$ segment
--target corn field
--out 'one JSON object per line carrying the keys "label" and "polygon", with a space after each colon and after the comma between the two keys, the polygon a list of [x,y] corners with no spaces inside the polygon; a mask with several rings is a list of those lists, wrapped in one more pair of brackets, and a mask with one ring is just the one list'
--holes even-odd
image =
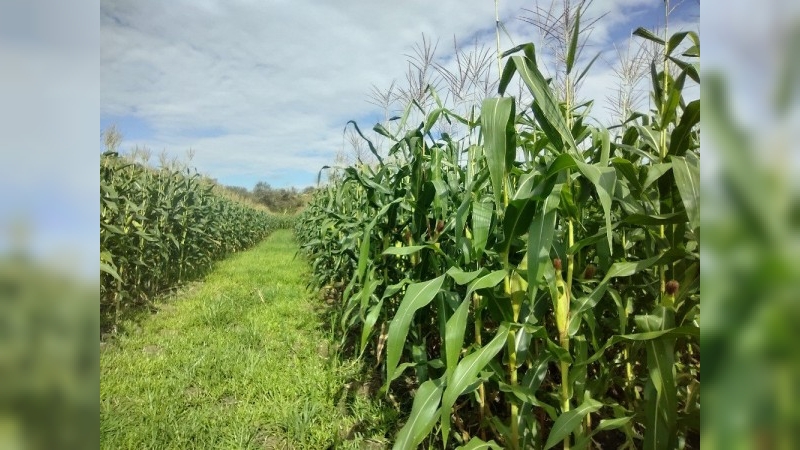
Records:
{"label": "corn field", "polygon": [[[631,114],[630,119],[612,130],[592,124],[590,104],[576,104],[569,87],[587,73],[575,70],[574,39],[566,59],[567,89],[558,97],[540,69],[533,44],[521,45],[504,53],[497,97],[484,99],[471,113],[460,115],[445,105],[431,87],[432,108],[411,101],[393,131],[380,123],[373,129],[392,144],[384,155],[362,134],[378,162],[337,169],[332,182],[320,189],[295,226],[298,238],[313,267],[313,286],[337,291],[335,326],[343,348],[381,368],[382,393],[397,402],[408,418],[394,439],[394,448],[440,447],[533,449],[638,448],[652,449],[699,448],[700,411],[699,162],[699,99],[687,103],[682,92],[688,77],[698,83],[699,36],[687,31],[663,39],[641,28],[635,34],[662,46],[663,60],[651,64],[651,111]],[[529,105],[505,93],[514,78],[521,80],[534,100]],[[457,123],[469,130],[461,140],[433,130],[439,122]],[[410,121],[415,115],[424,117],[415,127]]]}
{"label": "corn field", "polygon": [[166,168],[155,169],[133,161],[114,152],[106,152],[100,158],[100,227],[101,315],[105,327],[116,326],[121,311],[128,307],[145,304],[154,296],[162,294],[186,281],[192,280],[205,273],[214,262],[230,254],[250,247],[264,238],[274,229],[293,227],[293,217],[277,216],[242,203],[224,195],[219,188],[188,169]]}

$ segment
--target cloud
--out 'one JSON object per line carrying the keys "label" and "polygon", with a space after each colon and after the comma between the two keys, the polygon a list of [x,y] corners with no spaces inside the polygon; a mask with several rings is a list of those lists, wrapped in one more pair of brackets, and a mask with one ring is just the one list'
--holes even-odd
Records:
{"label": "cloud", "polygon": [[[433,2],[409,1],[398,4],[369,1],[313,2],[309,0],[253,2],[245,1],[176,1],[172,2],[121,0],[101,3],[101,117],[136,117],[152,131],[148,136],[124,142],[123,147],[138,144],[180,155],[190,147],[196,154],[193,165],[226,183],[245,185],[260,173],[267,180],[280,174],[288,185],[302,186],[312,184],[320,166],[331,163],[343,144],[342,131],[347,120],[382,116],[380,110],[367,102],[371,85],[387,88],[394,79],[401,81],[407,68],[406,58],[423,33],[439,43],[438,54],[445,66],[453,63],[452,36],[456,36],[459,44],[470,45],[475,37],[486,38],[486,46],[494,51],[494,3],[483,1],[466,6],[457,0]],[[518,20],[528,2],[517,0],[500,2],[500,14],[515,45],[538,38],[532,26]],[[625,11],[640,4],[642,0],[617,0],[598,3],[613,10],[606,28],[625,20]],[[610,33],[603,28],[592,37],[603,44]],[[502,48],[509,48],[513,42],[503,35]],[[367,130],[372,123],[360,123]]]}

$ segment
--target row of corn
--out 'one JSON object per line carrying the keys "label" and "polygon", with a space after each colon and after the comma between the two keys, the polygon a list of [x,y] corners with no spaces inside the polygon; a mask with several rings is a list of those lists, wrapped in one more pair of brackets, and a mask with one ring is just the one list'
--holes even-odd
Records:
{"label": "row of corn", "polygon": [[292,219],[274,215],[226,196],[218,186],[188,169],[149,167],[112,151],[101,154],[100,171],[100,253],[101,275],[101,315],[106,326],[116,325],[120,314],[126,307],[143,304],[156,295],[162,294],[188,280],[194,279],[206,272],[214,262],[230,254],[250,247],[278,228],[290,228],[293,224]]}
{"label": "row of corn", "polygon": [[[428,110],[412,102],[396,125],[379,124],[373,129],[392,143],[385,154],[368,142],[378,162],[339,169],[331,184],[319,190],[295,229],[313,268],[313,285],[336,293],[336,326],[343,350],[370,360],[380,370],[384,394],[395,400],[408,419],[394,438],[395,448],[410,449],[424,443],[437,447],[492,448],[690,448],[699,444],[700,411],[699,159],[699,100],[686,101],[682,92],[688,79],[698,82],[699,37],[692,33],[678,33],[665,41],[641,29],[639,34],[664,46],[664,61],[652,63],[652,112],[632,114],[630,121],[613,130],[594,125],[589,115],[591,103],[574,104],[568,84],[579,80],[568,61],[566,98],[560,98],[540,70],[532,43],[506,51],[498,97],[485,99],[470,115],[458,115],[430,91],[436,105]],[[512,78],[520,77],[534,99],[532,106],[504,93]],[[442,121],[459,124],[466,132],[458,139],[435,130]]]}

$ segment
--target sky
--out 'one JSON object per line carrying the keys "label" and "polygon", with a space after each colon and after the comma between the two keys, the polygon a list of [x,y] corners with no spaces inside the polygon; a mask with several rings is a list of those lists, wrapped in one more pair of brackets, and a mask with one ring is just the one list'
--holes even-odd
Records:
{"label": "sky", "polygon": [[[347,120],[356,120],[362,129],[370,129],[385,113],[369,102],[372,85],[385,90],[394,80],[403,83],[408,57],[424,35],[437,45],[437,63],[453,68],[454,39],[459,48],[471,47],[476,41],[495,51],[495,2],[454,0],[389,2],[360,0],[314,1],[307,0],[235,1],[190,0],[164,2],[152,0],[101,0],[100,9],[100,130],[114,124],[123,136],[121,151],[146,146],[154,154],[153,163],[161,152],[182,158],[190,148],[194,154],[191,165],[222,183],[251,189],[259,180],[276,187],[303,187],[315,184],[321,166],[331,164],[346,145],[343,132]],[[662,0],[595,0],[586,15],[603,18],[595,24],[583,56],[583,64],[600,52],[579,94],[584,98],[597,100],[593,115],[603,121],[608,114],[602,103],[617,83],[611,66],[617,58],[615,48],[625,48],[635,27],[660,28],[664,23],[664,4]],[[506,31],[501,34],[501,51],[528,41],[543,45],[534,26],[520,19],[531,16],[537,2],[500,0],[498,13]],[[680,29],[699,31],[699,0],[678,1],[669,20],[670,34]]]}

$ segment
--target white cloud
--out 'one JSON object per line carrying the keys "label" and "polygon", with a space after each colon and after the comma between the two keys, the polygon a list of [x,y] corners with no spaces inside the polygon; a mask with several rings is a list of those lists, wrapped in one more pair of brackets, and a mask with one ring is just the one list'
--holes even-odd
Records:
{"label": "white cloud", "polygon": [[[145,144],[158,153],[162,149],[181,155],[188,147],[197,151],[193,162],[201,171],[229,181],[240,175],[273,175],[296,171],[297,178],[286,183],[310,184],[321,165],[333,162],[334,154],[342,147],[342,130],[347,120],[367,117],[379,111],[366,101],[371,86],[388,87],[393,79],[402,80],[407,66],[405,56],[423,33],[440,43],[438,55],[445,61],[452,56],[452,36],[466,44],[477,32],[488,32],[487,48],[494,49],[494,2],[465,2],[454,0],[427,2],[419,0],[395,3],[355,0],[329,2],[295,1],[176,1],[172,2],[121,0],[101,3],[101,117],[134,116],[147,122],[153,128],[153,137],[123,144]],[[501,14],[515,45],[537,38],[532,26],[516,19],[531,2],[516,0],[500,2]],[[592,40],[606,44],[608,29],[626,18],[624,13],[644,0],[595,1],[612,12],[594,34]],[[587,80],[587,88],[602,98],[606,74]],[[194,138],[211,128],[213,137]],[[512,45],[503,35],[503,49]],[[373,124],[360,123],[365,130]]]}

